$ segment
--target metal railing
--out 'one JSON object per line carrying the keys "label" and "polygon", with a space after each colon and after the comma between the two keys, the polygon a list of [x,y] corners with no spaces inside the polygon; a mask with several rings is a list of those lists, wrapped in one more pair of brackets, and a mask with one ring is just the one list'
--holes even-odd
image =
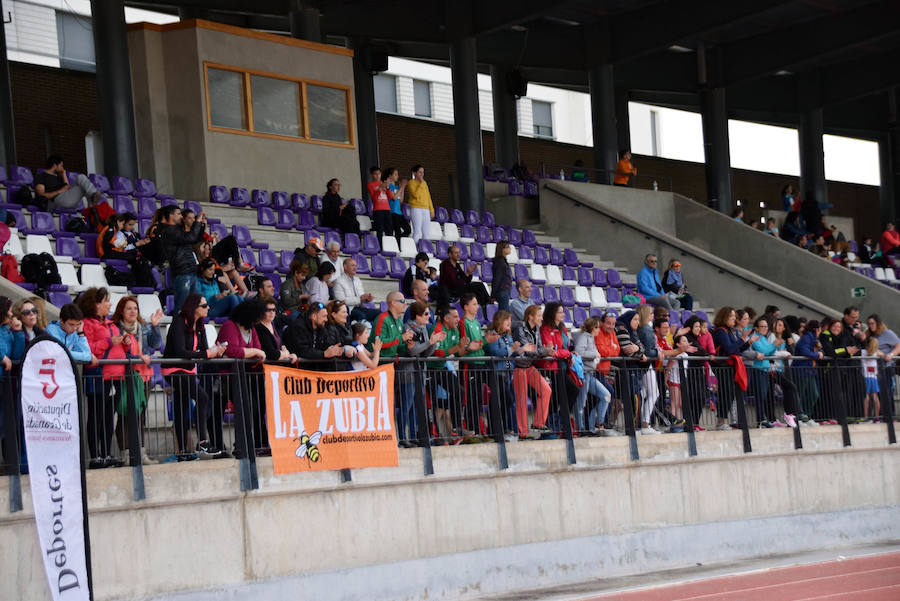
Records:
{"label": "metal railing", "polygon": [[[564,164],[547,163],[541,162],[541,178],[561,179],[572,181],[609,185],[613,183],[614,177],[617,173],[615,169],[611,170]],[[629,179],[628,187],[649,190],[657,190],[674,191],[672,178],[668,176],[641,173],[639,169],[638,175],[632,175]]]}
{"label": "metal railing", "polygon": [[[745,361],[746,389],[737,383],[734,363],[727,357],[691,357],[671,360],[667,370],[657,363],[618,357],[598,359],[601,371],[587,373],[579,388],[566,360],[548,358],[530,363],[495,357],[431,358],[386,359],[395,364],[395,421],[399,446],[422,448],[425,475],[434,473],[431,446],[496,442],[500,470],[508,467],[506,444],[522,440],[562,438],[566,443],[566,460],[573,465],[577,461],[573,439],[583,436],[628,436],[632,460],[641,458],[637,433],[684,432],[690,456],[697,455],[696,432],[713,429],[740,430],[744,451],[751,452],[751,428],[788,425],[790,415],[799,423],[793,429],[795,448],[802,448],[802,425],[840,425],[844,446],[851,445],[849,424],[878,419],[886,424],[889,444],[896,443],[894,416],[900,408],[900,375],[893,365],[878,359],[877,388],[864,379],[860,358],[809,361],[806,357],[770,357],[771,365]],[[123,365],[124,373],[106,376],[83,364],[77,366],[82,438],[92,467],[132,466],[135,500],[144,499],[143,464],[234,456],[238,463],[242,491],[259,488],[255,458],[269,453],[263,377],[258,364],[236,359],[212,359],[196,362],[198,372],[148,373],[139,360],[103,360],[101,366]],[[26,470],[16,367],[3,378],[2,397],[4,472],[16,480]],[[328,360],[300,362],[300,368],[332,372],[347,365]],[[154,359],[152,363],[162,370],[184,363],[182,359]],[[351,480],[350,470],[342,470],[342,480]]]}

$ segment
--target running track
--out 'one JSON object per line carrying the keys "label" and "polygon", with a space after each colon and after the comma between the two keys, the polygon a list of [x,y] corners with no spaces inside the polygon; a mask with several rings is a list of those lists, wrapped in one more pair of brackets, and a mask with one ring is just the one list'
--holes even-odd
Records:
{"label": "running track", "polygon": [[900,552],[887,554],[859,557],[850,559],[771,569],[758,572],[693,581],[586,597],[579,601],[896,601],[900,600]]}

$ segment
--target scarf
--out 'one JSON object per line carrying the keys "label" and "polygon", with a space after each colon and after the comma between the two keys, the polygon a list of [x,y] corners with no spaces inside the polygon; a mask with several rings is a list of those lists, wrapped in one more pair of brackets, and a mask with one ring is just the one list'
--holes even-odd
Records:
{"label": "scarf", "polygon": [[[137,343],[138,354],[142,354],[142,331],[140,322],[136,320],[130,327],[125,324],[123,320],[115,324],[119,327],[121,335],[130,334]],[[126,354],[130,353],[130,349],[127,349]]]}

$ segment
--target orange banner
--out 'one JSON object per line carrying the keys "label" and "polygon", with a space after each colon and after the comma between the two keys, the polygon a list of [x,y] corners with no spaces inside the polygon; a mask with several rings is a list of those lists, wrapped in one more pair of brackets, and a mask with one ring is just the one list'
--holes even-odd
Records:
{"label": "orange banner", "polygon": [[314,372],[280,366],[265,365],[266,416],[275,474],[298,472],[398,465],[398,450],[394,420],[394,365],[385,365],[372,370],[345,372]]}

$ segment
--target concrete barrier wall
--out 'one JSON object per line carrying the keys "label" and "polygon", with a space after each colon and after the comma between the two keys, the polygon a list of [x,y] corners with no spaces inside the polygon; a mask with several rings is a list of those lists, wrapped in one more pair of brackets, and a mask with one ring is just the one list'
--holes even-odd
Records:
{"label": "concrete barrier wall", "polygon": [[[672,194],[581,183],[543,180],[540,199],[542,229],[635,273],[643,266],[643,257],[654,252],[660,260],[660,275],[671,258],[678,258],[682,263],[686,285],[693,295],[702,301],[702,306],[713,307],[728,305],[742,307],[748,305],[760,307],[770,304],[778,305],[784,313],[834,313],[837,309],[825,306],[792,290],[773,283],[755,273],[734,265],[711,253],[687,243],[664,231],[648,225],[657,220],[655,209],[643,202],[648,195],[658,205],[672,207]],[[606,202],[609,194],[619,199],[616,203]],[[674,215],[667,228],[673,230]],[[595,206],[602,214],[590,209]]]}
{"label": "concrete barrier wall", "polygon": [[[274,476],[269,459],[260,459],[260,490],[241,494],[234,460],[146,466],[147,500],[131,501],[131,472],[127,468],[88,472],[95,600],[149,598],[184,599],[261,599],[283,594],[318,599],[462,599],[506,590],[733,558],[891,539],[900,535],[900,448],[888,445],[884,425],[851,425],[853,448],[842,448],[840,427],[804,428],[804,450],[795,451],[790,430],[753,431],[754,453],[743,454],[739,432],[707,432],[697,437],[699,457],[688,458],[686,434],[639,438],[641,461],[630,461],[627,437],[576,439],[577,465],[567,466],[564,440],[508,444],[510,470],[498,471],[495,444],[434,448],[435,475],[424,477],[421,450],[400,450],[400,467],[354,471],[352,483],[341,484],[335,472]],[[23,477],[26,511],[9,515],[6,482],[0,489],[0,577],[16,601],[48,599],[32,513],[28,477]],[[809,524],[808,535],[785,536],[787,524]]]}

